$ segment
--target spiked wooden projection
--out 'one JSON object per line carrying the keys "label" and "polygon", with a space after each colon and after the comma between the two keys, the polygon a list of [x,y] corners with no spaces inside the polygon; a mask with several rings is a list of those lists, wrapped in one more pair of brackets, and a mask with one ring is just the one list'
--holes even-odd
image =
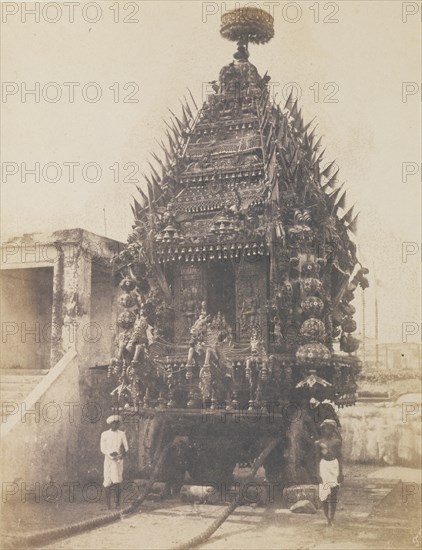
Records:
{"label": "spiked wooden projection", "polygon": [[[274,33],[272,16],[255,8],[243,8],[223,15],[221,34],[239,45],[233,61],[221,69],[218,80],[211,83],[213,91],[198,110],[191,93],[182,102],[182,114],[172,113],[165,125],[166,144],[159,142],[160,155],[152,153],[151,170],[134,203],[135,222],[126,247],[114,265],[122,292],[117,353],[110,363],[109,374],[116,377],[121,388],[119,406],[142,415],[153,410],[180,411],[216,410],[222,407],[230,413],[243,408],[269,412],[273,406],[291,402],[307,404],[310,397],[329,398],[341,406],[354,404],[359,362],[355,354],[359,344],[352,334],[356,329],[352,303],[355,287],[367,285],[350,233],[357,231],[353,208],[347,210],[343,186],[337,187],[338,169],[334,162],[322,164],[325,151],[310,124],[303,121],[301,108],[291,94],[282,109],[271,100],[267,74],[262,77],[249,59],[248,45],[268,42]],[[303,480],[299,462],[305,460],[305,447],[287,467],[297,481]],[[288,434],[289,423],[285,418],[276,429],[285,434],[287,447],[298,444]],[[227,456],[220,450],[230,472],[240,458],[232,448]],[[208,447],[206,455],[207,464],[218,459]],[[198,449],[198,464],[203,464],[204,456]]]}

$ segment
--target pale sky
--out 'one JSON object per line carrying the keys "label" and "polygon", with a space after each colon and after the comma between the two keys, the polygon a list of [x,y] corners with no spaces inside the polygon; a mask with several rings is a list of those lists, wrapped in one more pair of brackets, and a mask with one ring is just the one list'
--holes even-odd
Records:
{"label": "pale sky", "polygon": [[[2,144],[2,240],[21,233],[79,227],[104,235],[104,207],[108,237],[125,240],[133,220],[129,205],[134,185],[124,181],[126,162],[139,164],[138,179],[146,169],[150,151],[160,152],[155,140],[164,138],[162,119],[169,116],[168,108],[180,113],[180,100],[190,87],[198,104],[202,103],[202,90],[208,81],[217,79],[220,68],[231,61],[235,45],[221,38],[218,31],[222,11],[234,8],[236,2],[167,1],[128,2],[120,0],[118,14],[115,2],[97,1],[100,11],[85,10],[83,2],[74,6],[74,22],[70,22],[69,8],[63,7],[61,14],[50,8],[36,23],[29,13],[24,22],[23,3],[17,3],[18,13],[8,15],[2,26]],[[356,202],[356,211],[361,211],[358,237],[362,260],[369,268],[372,287],[367,294],[367,333],[373,336],[373,309],[375,277],[379,280],[380,339],[386,341],[402,341],[402,323],[420,322],[420,121],[420,14],[412,15],[417,2],[381,1],[301,2],[248,2],[274,12],[276,37],[265,46],[250,46],[250,60],[263,75],[268,69],[278,101],[293,81],[302,90],[301,103],[306,122],[317,116],[318,133],[323,136],[327,162],[335,159],[340,167],[340,181],[347,181],[349,206]],[[58,163],[63,174],[56,183],[46,182],[41,169],[49,163]],[[95,176],[90,168],[84,180],[81,167],[97,162],[103,172],[97,184],[86,180]],[[37,161],[41,168],[40,182],[28,173],[26,182],[22,181],[21,163],[32,169]],[[137,102],[125,103],[121,100],[135,89],[129,82],[138,84]],[[40,102],[28,93],[23,103],[21,91],[33,89],[39,82]],[[74,182],[69,181],[69,169],[62,163],[76,163]],[[403,162],[409,163],[407,182],[402,181]],[[99,102],[89,102],[86,98],[101,90]],[[58,89],[63,95],[55,104],[44,99],[54,97]],[[69,102],[70,82],[74,82],[74,103]],[[402,261],[402,246],[414,253]],[[404,102],[401,93],[405,82],[408,94]],[[6,175],[16,165],[3,163],[17,163],[18,173]],[[420,341],[420,332],[407,340]],[[119,165],[119,181],[113,181]],[[139,22],[123,23],[125,17]],[[46,177],[54,179],[53,168]]]}

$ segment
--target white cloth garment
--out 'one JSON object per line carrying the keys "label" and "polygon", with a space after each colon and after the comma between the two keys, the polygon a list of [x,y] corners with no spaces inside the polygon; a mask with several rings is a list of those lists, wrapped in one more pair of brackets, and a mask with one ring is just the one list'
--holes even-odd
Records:
{"label": "white cloth garment", "polygon": [[124,462],[123,458],[113,459],[109,454],[116,452],[120,454],[123,447],[126,452],[128,452],[128,445],[125,432],[118,430],[113,431],[112,429],[105,431],[101,434],[101,452],[105,455],[104,464],[104,481],[103,483],[104,487],[110,487],[112,484],[121,483],[123,479],[123,468]]}
{"label": "white cloth garment", "polygon": [[339,463],[337,459],[329,460],[321,459],[319,467],[319,474],[322,481],[319,485],[319,497],[321,501],[325,501],[328,497],[332,488],[339,485],[338,481],[339,471]]}

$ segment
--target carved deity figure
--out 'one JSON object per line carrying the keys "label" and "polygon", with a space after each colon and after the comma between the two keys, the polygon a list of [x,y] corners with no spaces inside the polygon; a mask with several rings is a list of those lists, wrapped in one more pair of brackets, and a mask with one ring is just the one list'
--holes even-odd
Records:
{"label": "carved deity figure", "polygon": [[183,312],[188,322],[188,328],[192,327],[194,320],[197,315],[198,311],[198,307],[196,293],[194,289],[187,288],[183,290],[182,295],[183,298],[182,307]]}
{"label": "carved deity figure", "polygon": [[265,347],[262,338],[256,329],[253,329],[250,341],[251,354],[247,359],[245,365],[245,374],[246,378],[249,382],[250,394],[250,404],[254,403],[261,404],[262,396],[263,384],[268,378],[268,367],[269,363]]}
{"label": "carved deity figure", "polygon": [[131,337],[127,345],[127,350],[134,353],[132,360],[132,364],[137,364],[141,357],[144,350],[148,348],[149,343],[148,334],[151,328],[144,314],[141,309],[139,317],[135,323],[132,333]]}
{"label": "carved deity figure", "polygon": [[129,311],[124,311],[119,317],[117,322],[119,329],[119,333],[117,339],[117,354],[113,362],[121,367],[124,363],[128,364],[130,361],[130,352],[127,347],[132,337],[133,329],[136,319],[135,315]]}
{"label": "carved deity figure", "polygon": [[286,280],[283,283],[278,294],[279,305],[282,310],[288,310],[292,307],[293,301],[293,288],[290,282]]}
{"label": "carved deity figure", "polygon": [[232,367],[230,362],[225,355],[225,349],[231,347],[230,330],[222,314],[218,313],[212,321],[205,311],[206,303],[202,302],[200,316],[191,328],[190,333],[192,338],[188,355],[187,365],[191,367],[200,364],[199,379],[199,385],[204,403],[214,397],[220,400],[225,397],[230,398],[231,381],[233,376]]}
{"label": "carved deity figure", "polygon": [[259,299],[253,296],[248,296],[243,298],[241,312],[241,316],[242,326],[246,328],[246,327],[251,326],[255,326],[259,320]]}
{"label": "carved deity figure", "polygon": [[277,344],[282,344],[283,340],[282,328],[280,319],[276,316],[274,319],[274,343]]}

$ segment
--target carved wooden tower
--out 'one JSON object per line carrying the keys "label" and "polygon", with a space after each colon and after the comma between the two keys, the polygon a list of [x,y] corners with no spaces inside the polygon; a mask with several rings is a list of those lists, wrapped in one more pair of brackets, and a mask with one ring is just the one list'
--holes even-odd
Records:
{"label": "carved wooden tower", "polygon": [[[356,229],[356,217],[345,206],[345,194],[338,185],[334,163],[324,165],[319,143],[291,96],[282,110],[271,101],[268,75],[261,77],[249,58],[248,43],[266,43],[274,34],[272,16],[252,7],[226,13],[222,18],[221,35],[239,44],[233,61],[221,69],[218,80],[211,83],[213,90],[200,109],[186,102],[181,117],[174,116],[166,131],[168,142],[146,182],[133,206],[135,221],[127,246],[114,265],[122,291],[118,353],[110,364],[109,375],[118,377],[118,406],[130,414],[179,414],[178,426],[183,425],[183,410],[193,413],[188,417],[199,426],[190,442],[196,453],[196,471],[204,473],[212,460],[221,465],[230,456],[224,475],[229,476],[245,450],[242,445],[226,454],[209,443],[223,435],[217,428],[213,435],[200,435],[201,414],[223,409],[232,419],[241,411],[255,411],[278,418],[273,427],[285,443],[267,472],[288,471],[291,480],[305,481],[308,410],[290,431],[291,420],[282,415],[283,406],[293,402],[306,409],[310,397],[327,398],[342,406],[355,403],[358,341],[351,335],[356,329],[352,302],[357,285],[367,286],[366,269],[359,264],[352,235]],[[259,423],[254,427],[231,423],[245,441],[257,442],[271,429]]]}

